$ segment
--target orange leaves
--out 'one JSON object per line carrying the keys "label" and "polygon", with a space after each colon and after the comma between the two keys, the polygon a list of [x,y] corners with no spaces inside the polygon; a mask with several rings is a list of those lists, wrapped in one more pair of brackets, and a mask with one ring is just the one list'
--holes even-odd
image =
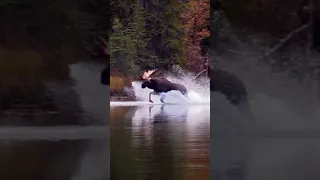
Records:
{"label": "orange leaves", "polygon": [[189,42],[191,40],[193,44],[199,45],[201,39],[205,37],[210,36],[210,33],[207,28],[208,23],[210,16],[210,1],[208,0],[190,0],[189,2],[189,6],[186,10],[182,15],[183,18],[185,22],[185,27],[184,25],[186,38]]}
{"label": "orange leaves", "polygon": [[182,17],[184,20],[185,26],[184,24],[185,32],[185,39],[187,40],[188,44],[191,43],[197,45],[199,45],[200,41],[204,38],[211,35],[207,27],[209,22],[208,23],[210,16],[210,1],[208,0],[190,0],[188,4],[188,7],[185,12],[182,13]]}
{"label": "orange leaves", "polygon": [[182,18],[184,21],[184,29],[185,35],[184,39],[187,41],[187,46],[186,55],[188,59],[188,66],[195,70],[201,70],[206,58],[201,55],[201,51],[200,44],[201,40],[211,35],[208,27],[210,16],[210,0],[190,0],[188,3],[188,7],[185,12],[182,13]]}

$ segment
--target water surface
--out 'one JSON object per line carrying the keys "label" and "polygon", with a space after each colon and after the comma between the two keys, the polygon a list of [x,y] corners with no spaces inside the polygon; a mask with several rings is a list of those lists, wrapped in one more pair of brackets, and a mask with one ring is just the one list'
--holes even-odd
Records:
{"label": "water surface", "polygon": [[190,179],[205,180],[209,179],[209,165],[210,159],[209,155],[210,147],[210,106],[206,105],[160,105],[138,104],[135,106],[131,104],[130,106],[111,106],[110,132],[111,158],[111,179],[137,179],[141,180],[146,179],[157,179],[161,180],[166,179]]}

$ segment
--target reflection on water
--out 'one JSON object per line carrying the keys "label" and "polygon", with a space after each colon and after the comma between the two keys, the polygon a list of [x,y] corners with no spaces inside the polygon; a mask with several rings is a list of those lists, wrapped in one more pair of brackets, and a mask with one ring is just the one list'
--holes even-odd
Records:
{"label": "reflection on water", "polygon": [[51,180],[82,180],[109,179],[109,156],[107,140],[103,138],[100,139],[88,140],[62,140],[58,141],[40,140],[0,140],[0,175],[1,179],[10,180],[23,180],[28,179]]}
{"label": "reflection on water", "polygon": [[142,179],[200,179],[209,179],[209,175],[210,125],[210,107],[206,105],[205,106],[161,105],[146,105],[142,106],[132,106],[128,107],[122,106],[111,107],[111,140],[111,179]]}

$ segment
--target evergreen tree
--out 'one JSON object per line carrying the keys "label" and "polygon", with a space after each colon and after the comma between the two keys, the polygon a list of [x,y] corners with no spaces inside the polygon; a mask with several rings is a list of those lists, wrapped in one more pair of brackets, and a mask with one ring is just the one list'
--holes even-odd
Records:
{"label": "evergreen tree", "polygon": [[114,33],[111,34],[110,42],[111,44],[111,63],[121,71],[124,72],[129,70],[130,74],[137,75],[137,71],[146,66],[153,63],[155,58],[147,48],[148,43],[150,39],[150,35],[145,28],[146,24],[145,19],[146,14],[142,7],[138,4],[134,5],[132,19],[128,23],[125,28],[121,25],[120,21],[117,17],[113,27]]}
{"label": "evergreen tree", "polygon": [[183,11],[185,7],[185,3],[179,0],[173,0],[166,4],[164,12],[160,15],[161,30],[162,46],[163,46],[162,51],[162,58],[166,59],[168,65],[173,64],[185,65],[186,61],[184,50],[185,48],[184,30],[183,26],[182,19],[180,16]]}
{"label": "evergreen tree", "polygon": [[113,69],[116,69],[120,71],[125,74],[130,73],[127,71],[122,71],[125,69],[130,70],[130,66],[127,62],[127,53],[128,55],[127,45],[129,40],[127,39],[125,30],[122,24],[121,23],[119,18],[115,18],[114,20],[113,27],[114,32],[111,34],[110,39],[110,64]]}

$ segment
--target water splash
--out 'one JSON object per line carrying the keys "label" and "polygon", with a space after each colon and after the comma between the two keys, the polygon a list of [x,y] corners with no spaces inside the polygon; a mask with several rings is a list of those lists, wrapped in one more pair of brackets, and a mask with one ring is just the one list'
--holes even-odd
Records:
{"label": "water splash", "polygon": [[[179,79],[169,76],[165,77],[170,81],[175,83],[179,83],[185,85],[188,91],[188,94],[189,100],[178,91],[171,91],[166,93],[162,93],[158,96],[156,95],[151,97],[155,104],[162,104],[160,100],[161,97],[164,97],[164,101],[167,103],[178,104],[209,104],[210,102],[210,92],[209,88],[210,82],[208,78],[204,79],[202,79],[196,82],[190,81],[191,80],[191,76],[187,75],[186,76]],[[153,90],[147,88],[143,89],[141,87],[142,82],[134,81],[132,84],[133,89],[138,100],[145,102],[148,102],[148,97],[149,93],[153,91]]]}
{"label": "water splash", "polygon": [[[162,122],[166,124],[168,123],[172,125],[167,126],[168,130],[178,134],[187,134],[190,141],[195,140],[196,142],[199,138],[199,129],[202,129],[201,133],[207,134],[207,137],[209,137],[210,127],[210,106],[204,105],[196,105],[186,106],[181,104],[177,105],[165,104],[160,105],[154,105],[137,106],[126,114],[124,118],[131,121],[133,129],[132,128],[133,133],[138,134],[144,134],[147,139],[151,138],[149,142],[152,142],[153,132],[156,128],[154,125],[155,122]],[[178,138],[178,142],[182,140]],[[180,123],[183,122],[183,125]],[[181,133],[176,132],[181,132]]]}

